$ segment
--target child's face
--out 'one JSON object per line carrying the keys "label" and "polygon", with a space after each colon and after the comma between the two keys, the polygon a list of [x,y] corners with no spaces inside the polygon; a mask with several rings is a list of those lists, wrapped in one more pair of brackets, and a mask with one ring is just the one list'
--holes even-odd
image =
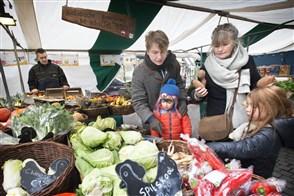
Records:
{"label": "child's face", "polygon": [[253,109],[253,105],[252,102],[250,98],[246,98],[248,99],[244,100],[242,104],[245,110],[248,117],[248,119],[252,119],[252,121],[257,121],[263,119],[264,117],[263,113],[261,113],[259,108],[258,107],[254,108]]}
{"label": "child's face", "polygon": [[174,106],[174,100],[170,99],[162,99],[162,100],[161,104],[163,109],[165,110],[169,110],[173,108]]}

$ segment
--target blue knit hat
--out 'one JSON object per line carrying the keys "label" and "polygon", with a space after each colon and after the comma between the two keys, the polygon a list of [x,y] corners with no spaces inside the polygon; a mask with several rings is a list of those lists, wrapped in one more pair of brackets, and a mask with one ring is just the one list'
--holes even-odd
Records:
{"label": "blue knit hat", "polygon": [[173,79],[169,79],[165,85],[161,88],[160,93],[160,99],[173,99],[175,102],[178,98],[179,94],[179,89],[176,85],[176,81]]}

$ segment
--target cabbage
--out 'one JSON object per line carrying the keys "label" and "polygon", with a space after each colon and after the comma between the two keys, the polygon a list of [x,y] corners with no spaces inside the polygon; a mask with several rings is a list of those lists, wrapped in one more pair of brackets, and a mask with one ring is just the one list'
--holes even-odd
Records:
{"label": "cabbage", "polygon": [[20,187],[14,187],[16,188],[9,189],[7,192],[6,196],[29,196],[29,193],[28,193]]}
{"label": "cabbage", "polygon": [[75,151],[79,149],[80,150],[82,150],[86,152],[90,152],[94,151],[92,149],[85,146],[81,140],[81,138],[77,135],[79,134],[73,134],[70,138],[71,145],[72,147]]}
{"label": "cabbage", "polygon": [[121,180],[120,178],[116,178],[114,181],[113,187],[114,185],[113,192],[113,196],[128,196],[127,191],[126,193],[126,188],[121,189],[120,186]]}
{"label": "cabbage", "polygon": [[87,153],[83,151],[79,150],[76,151],[77,155],[78,156],[79,156],[86,161],[95,168],[100,168],[109,166],[114,164],[114,158],[113,153],[109,150],[104,148],[95,151],[91,153]]}
{"label": "cabbage", "polygon": [[5,161],[4,165],[2,166],[3,172],[3,185],[2,183],[3,188],[5,191],[6,192],[10,189],[18,187],[22,186],[21,185],[21,178],[20,173],[22,169],[22,162],[23,161],[10,159],[10,160]]}
{"label": "cabbage", "polygon": [[118,152],[115,150],[112,151],[114,159],[114,163],[116,164],[120,162],[121,162],[119,156]]}
{"label": "cabbage", "polygon": [[109,132],[106,132],[108,136],[108,138],[104,144],[103,143],[103,147],[104,147],[111,150],[118,150],[122,144],[122,139],[119,133],[117,132],[111,131],[107,131]]}
{"label": "cabbage", "polygon": [[112,179],[113,180],[117,178],[119,178],[115,170],[116,166],[116,164],[106,167],[102,168],[100,168],[100,170],[103,175],[108,177]]}
{"label": "cabbage", "polygon": [[104,129],[110,128],[114,130],[116,129],[116,122],[114,118],[109,117],[102,119],[102,117],[100,116],[98,116],[95,123],[92,126],[96,128],[102,130],[106,130]]}
{"label": "cabbage", "polygon": [[147,170],[157,165],[157,155],[159,151],[156,145],[155,144],[145,140],[144,140],[135,145],[135,146],[131,153],[129,154],[128,158],[140,164]]}
{"label": "cabbage", "polygon": [[123,139],[125,143],[125,144],[129,144],[134,145],[141,141],[143,138],[140,132],[134,131],[121,131],[119,132]]}
{"label": "cabbage", "polygon": [[95,195],[100,196],[98,195],[109,196],[107,195],[111,196],[112,195],[113,185],[113,181],[108,177],[104,176],[100,170],[101,169],[95,168],[87,175],[85,177],[82,182],[83,183],[79,185],[79,188],[81,188],[83,194],[87,196],[88,195]]}
{"label": "cabbage", "polygon": [[86,176],[89,173],[94,169],[91,164],[90,164],[81,157],[80,156],[76,156],[75,159],[76,159],[75,161],[75,165],[82,177]]}
{"label": "cabbage", "polygon": [[152,168],[151,168],[146,171],[146,176],[145,174],[146,178],[147,183],[148,182],[152,182],[156,179],[157,175],[158,166],[157,168],[157,166]]}
{"label": "cabbage", "polygon": [[98,146],[103,143],[107,138],[107,134],[96,128],[88,126],[82,132],[80,136],[82,140],[83,143],[88,147],[94,148]]}
{"label": "cabbage", "polygon": [[134,148],[134,146],[132,145],[128,145],[123,147],[119,150],[119,158],[121,162],[122,162],[127,159],[128,159],[129,154],[131,153]]}

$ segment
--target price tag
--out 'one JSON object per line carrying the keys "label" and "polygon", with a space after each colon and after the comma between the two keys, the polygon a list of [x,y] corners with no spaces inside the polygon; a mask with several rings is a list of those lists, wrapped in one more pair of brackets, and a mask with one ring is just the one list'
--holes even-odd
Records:
{"label": "price tag", "polygon": [[157,176],[155,180],[151,183],[147,183],[142,180],[146,172],[142,166],[136,162],[129,160],[123,161],[125,162],[119,163],[116,167],[116,172],[121,179],[120,188],[126,188],[128,195],[141,195],[146,196],[169,195],[175,195],[181,191],[182,182],[182,178],[179,172],[176,164],[174,160],[169,157],[165,152],[158,152],[158,165]]}
{"label": "price tag", "polygon": [[70,162],[66,159],[56,159],[51,163],[48,171],[48,175],[40,170],[37,164],[33,161],[28,161],[25,166],[21,171],[21,183],[22,187],[26,189],[28,193],[32,194],[33,193],[37,192],[43,189],[49,185],[57,179],[68,166]]}

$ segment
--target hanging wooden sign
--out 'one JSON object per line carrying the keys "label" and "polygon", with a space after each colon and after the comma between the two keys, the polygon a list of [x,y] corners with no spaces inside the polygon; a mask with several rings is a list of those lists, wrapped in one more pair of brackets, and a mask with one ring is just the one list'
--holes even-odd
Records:
{"label": "hanging wooden sign", "polygon": [[136,24],[136,20],[128,16],[115,13],[99,11],[95,10],[86,9],[69,7],[67,6],[63,6],[62,9],[62,20],[63,20],[84,26],[90,28],[92,28],[109,32],[126,38],[131,39],[134,37],[134,33]]}

